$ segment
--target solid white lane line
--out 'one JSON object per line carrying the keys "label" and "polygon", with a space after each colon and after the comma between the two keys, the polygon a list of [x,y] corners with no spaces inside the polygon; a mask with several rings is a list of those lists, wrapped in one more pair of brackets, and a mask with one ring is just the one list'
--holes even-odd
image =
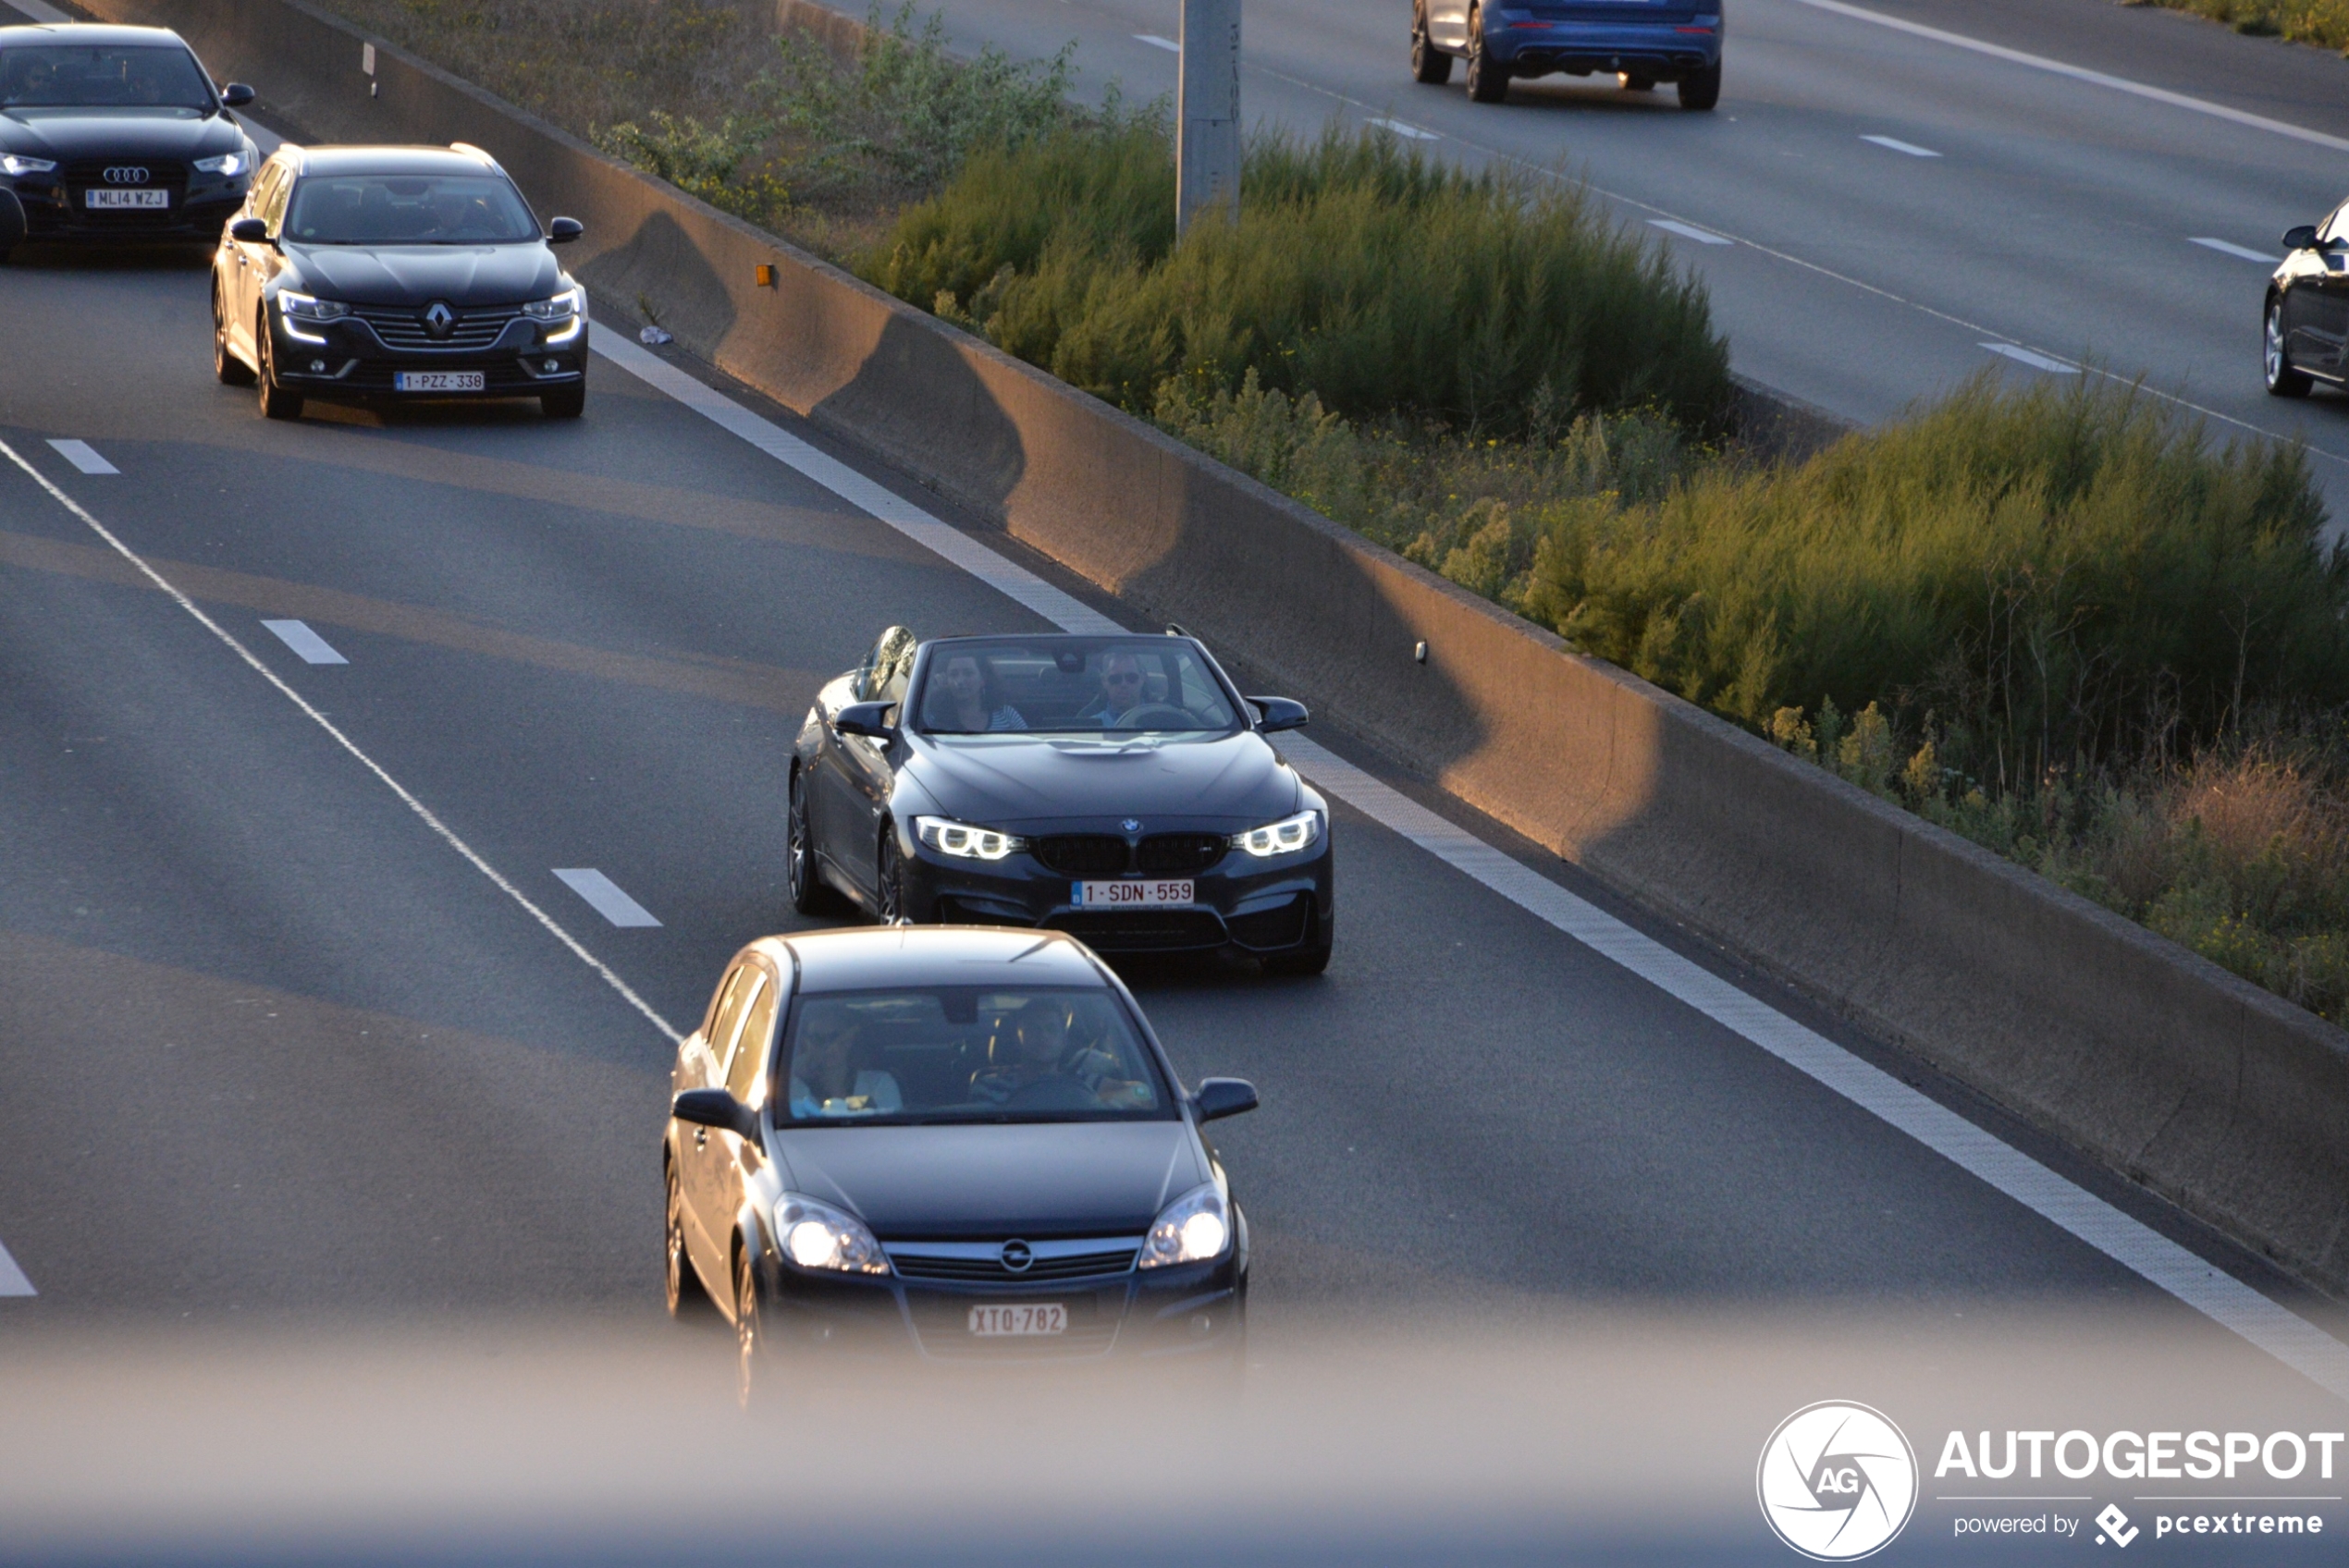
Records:
{"label": "solid white lane line", "polygon": [[1396,119],[1380,117],[1367,119],[1367,124],[1372,127],[1385,129],[1408,140],[1430,141],[1442,140],[1438,134]]}
{"label": "solid white lane line", "polygon": [[2274,254],[2238,245],[2223,239],[2208,237],[2193,237],[2190,242],[2227,255],[2269,266],[2280,264],[2281,258]]}
{"label": "solid white lane line", "polygon": [[1179,54],[1181,47],[1178,42],[1153,34],[1135,34],[1135,39],[1153,47]]}
{"label": "solid white lane line", "polygon": [[[1301,772],[1381,825],[1898,1129],[2181,1301],[2341,1397],[2349,1398],[2349,1348],[2248,1286],[1912,1088],[1630,926],[1310,741],[1291,734],[1280,745]],[[768,438],[744,437],[792,467],[794,447],[818,459],[823,471],[800,472],[855,502],[830,475],[843,467],[613,333],[592,338],[600,352],[609,337],[627,352],[608,357],[664,390],[683,382],[698,394],[688,404],[716,421],[718,403],[734,410],[725,423],[739,434],[763,426]],[[992,562],[983,579],[1050,620],[1059,619],[1042,605],[1074,600],[859,475],[860,489],[887,496],[897,516],[919,517]],[[1122,630],[1115,622],[1077,605],[1064,630],[1091,633]],[[881,517],[908,536],[929,542],[903,522]]]}
{"label": "solid white lane line", "polygon": [[350,662],[304,622],[298,619],[267,619],[259,624],[274,634],[306,663],[313,665],[346,665]]}
{"label": "solid white lane line", "polygon": [[1876,12],[1839,0],[1800,0],[1814,8],[1868,22],[2012,63],[2028,67],[2332,150],[2349,152],[2349,139],[2341,138],[2197,98]]}
{"label": "solid white lane line", "polygon": [[117,474],[119,471],[86,443],[77,439],[49,439],[48,444],[83,474],[103,475]]}
{"label": "solid white lane line", "polygon": [[439,839],[521,908],[674,1043],[683,1033],[663,1018],[633,988],[501,874],[321,712],[188,596],[10,446],[0,439],[0,455],[14,464],[242,661],[280,693],[373,775]]}
{"label": "solid white lane line", "polygon": [[616,927],[628,928],[659,927],[661,923],[598,870],[592,868],[555,869],[552,874],[585,900]]}
{"label": "solid white lane line", "polygon": [[1735,243],[1730,239],[1679,220],[1664,218],[1649,218],[1648,223],[1652,226],[1681,237],[1707,245],[1727,246]]}
{"label": "solid white lane line", "polygon": [[32,1297],[38,1293],[28,1278],[5,1247],[0,1244],[0,1297]]}
{"label": "solid white lane line", "polygon": [[1912,157],[1932,159],[1942,157],[1940,153],[1888,136],[1887,135],[1863,135],[1860,140]]}
{"label": "solid white lane line", "polygon": [[1982,342],[1979,347],[2045,373],[2060,374],[2077,374],[2078,367],[2074,364],[2011,343]]}

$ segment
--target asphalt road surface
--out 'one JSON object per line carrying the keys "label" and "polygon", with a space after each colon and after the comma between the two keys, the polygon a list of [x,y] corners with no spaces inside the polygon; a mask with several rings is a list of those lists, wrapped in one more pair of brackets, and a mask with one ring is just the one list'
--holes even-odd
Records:
{"label": "asphalt road surface", "polygon": [[[2242,36],[2183,14],[2092,0],[1728,0],[1725,92],[1716,113],[1684,114],[1668,88],[1635,95],[1599,77],[1513,83],[1504,105],[1471,104],[1460,84],[1416,85],[1408,75],[1408,0],[1248,0],[1244,26],[1243,110],[1249,122],[1310,133],[1331,122],[1384,121],[1432,152],[1478,165],[1497,160],[1591,181],[1622,220],[1651,231],[1705,278],[1737,371],[1843,417],[1875,423],[1990,365],[2020,377],[2072,377],[2079,364],[2146,383],[2207,412],[2217,435],[2260,431],[2306,440],[2336,515],[2349,519],[2349,399],[2323,392],[2305,405],[2268,398],[2259,381],[2259,309],[2284,227],[2318,220],[2349,192],[2349,64],[2327,51]],[[1018,58],[1046,57],[1073,39],[1086,91],[1118,78],[1131,99],[1173,92],[1180,15],[1174,0],[939,0],[959,50],[994,44]],[[2041,62],[2023,63],[1870,19],[1951,33]],[[2194,101],[2185,105],[2046,68],[2052,64]],[[2220,116],[2269,119],[2314,140]]]}

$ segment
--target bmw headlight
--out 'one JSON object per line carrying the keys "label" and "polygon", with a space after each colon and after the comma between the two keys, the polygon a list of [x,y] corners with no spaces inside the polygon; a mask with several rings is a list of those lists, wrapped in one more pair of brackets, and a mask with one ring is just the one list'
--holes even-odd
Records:
{"label": "bmw headlight", "polygon": [[1226,1199],[1218,1184],[1210,1182],[1189,1192],[1163,1209],[1151,1225],[1136,1266],[1142,1268],[1211,1260],[1221,1256],[1231,1242],[1232,1230]]}
{"label": "bmw headlight", "polygon": [[227,178],[233,178],[246,172],[250,166],[250,160],[244,153],[234,153],[218,156],[195,160],[192,165],[196,170]]}
{"label": "bmw headlight", "polygon": [[1310,810],[1287,818],[1231,836],[1230,846],[1261,858],[1293,852],[1308,848],[1319,839],[1322,829],[1322,813]]}
{"label": "bmw headlight", "polygon": [[575,287],[549,299],[528,302],[523,308],[523,315],[549,328],[544,341],[550,346],[567,342],[577,336],[585,319],[585,300],[584,288]]}
{"label": "bmw headlight", "polygon": [[941,817],[917,815],[915,819],[916,835],[922,844],[951,856],[990,861],[1001,861],[1013,852],[1026,848],[1026,840],[1013,835]]}
{"label": "bmw headlight", "polygon": [[867,1274],[888,1274],[892,1268],[878,1242],[863,1223],[839,1209],[795,1194],[786,1194],[778,1201],[774,1213],[777,1238],[786,1256],[800,1268]]}
{"label": "bmw headlight", "polygon": [[0,153],[0,173],[11,177],[53,171],[56,166],[55,162],[11,153]]}

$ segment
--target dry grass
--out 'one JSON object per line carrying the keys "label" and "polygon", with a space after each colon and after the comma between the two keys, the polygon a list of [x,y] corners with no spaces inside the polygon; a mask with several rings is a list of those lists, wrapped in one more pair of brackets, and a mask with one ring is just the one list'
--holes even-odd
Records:
{"label": "dry grass", "polygon": [[2349,0],[2122,0],[2122,4],[2149,4],[2195,13],[2223,24],[2239,32],[2256,36],[2273,36],[2349,53]]}

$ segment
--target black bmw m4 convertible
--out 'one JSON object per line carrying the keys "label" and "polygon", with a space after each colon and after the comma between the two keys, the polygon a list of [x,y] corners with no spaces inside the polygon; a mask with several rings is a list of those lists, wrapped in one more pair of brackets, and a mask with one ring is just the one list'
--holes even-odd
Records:
{"label": "black bmw m4 convertible", "polygon": [[1201,643],[1184,634],[969,636],[922,641],[892,627],[859,667],[826,685],[798,735],[790,771],[790,887],[800,913],[819,915],[842,896],[881,921],[1036,926],[1069,932],[1101,952],[1230,950],[1257,957],[1273,973],[1318,974],[1330,960],[1334,935],[1333,854],[1328,803],[1281,758],[1267,737],[1306,723],[1306,709],[1288,699],[1242,696]]}

